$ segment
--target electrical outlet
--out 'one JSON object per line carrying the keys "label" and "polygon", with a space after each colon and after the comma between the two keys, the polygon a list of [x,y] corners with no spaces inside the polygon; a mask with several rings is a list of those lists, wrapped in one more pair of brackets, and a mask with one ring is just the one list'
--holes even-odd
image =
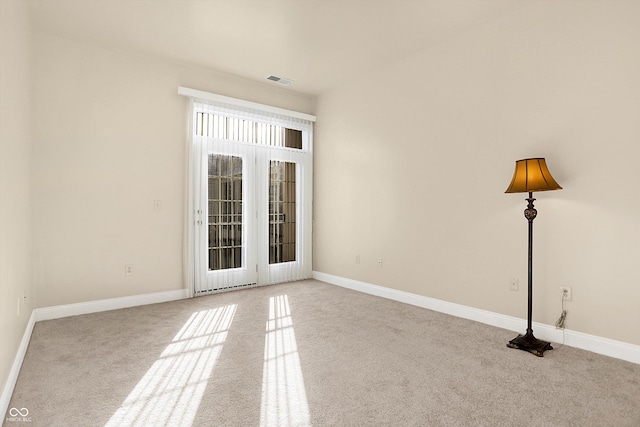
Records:
{"label": "electrical outlet", "polygon": [[132,276],[134,273],[133,265],[125,265],[125,275],[128,276]]}
{"label": "electrical outlet", "polygon": [[515,278],[511,278],[510,281],[510,290],[513,291],[518,291],[519,289],[519,279]]}
{"label": "electrical outlet", "polygon": [[567,301],[571,301],[572,299],[572,288],[570,287],[560,287],[561,292],[561,296],[563,300]]}

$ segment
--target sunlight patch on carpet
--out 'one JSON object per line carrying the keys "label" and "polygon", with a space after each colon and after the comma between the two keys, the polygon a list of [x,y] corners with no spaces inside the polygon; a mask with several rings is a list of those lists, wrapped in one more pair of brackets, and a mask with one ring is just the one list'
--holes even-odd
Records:
{"label": "sunlight patch on carpet", "polygon": [[140,381],[107,423],[107,427],[138,425],[170,425],[191,426],[196,414],[216,362],[220,354],[236,310],[236,304],[194,313]]}
{"label": "sunlight patch on carpet", "polygon": [[266,328],[262,391],[261,420],[261,426],[299,426],[310,425],[310,416],[293,324],[287,294],[270,298],[269,309],[269,318]]}

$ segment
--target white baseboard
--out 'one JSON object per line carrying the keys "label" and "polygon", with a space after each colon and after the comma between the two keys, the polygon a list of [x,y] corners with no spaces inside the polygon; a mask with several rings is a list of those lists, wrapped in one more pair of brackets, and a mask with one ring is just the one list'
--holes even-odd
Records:
{"label": "white baseboard", "polygon": [[169,291],[123,297],[114,298],[50,307],[34,309],[36,323],[40,321],[72,316],[99,312],[119,309],[151,304],[159,303],[188,298],[188,289],[181,289],[179,290]]}
{"label": "white baseboard", "polygon": [[7,412],[11,397],[14,390],[23,361],[29,344],[32,331],[36,322],[34,313],[32,312],[16,354],[6,382],[0,397],[0,418],[0,425],[2,420]]}
{"label": "white baseboard", "polygon": [[0,414],[3,418],[6,413],[30,340],[32,332],[36,322],[46,320],[118,309],[165,302],[189,298],[189,293],[187,289],[161,292],[93,301],[35,309],[33,310],[23,336],[8,377],[0,397]]}
{"label": "white baseboard", "polygon": [[[466,319],[517,332],[523,332],[526,328],[527,320],[505,315],[423,296],[350,279],[321,272],[313,271],[313,278],[327,283],[424,308]],[[563,338],[563,330],[557,330],[554,326],[533,322],[532,326],[537,337],[544,340],[559,343],[564,341],[565,345],[582,349],[635,363],[640,364],[640,346],[628,343],[565,329]]]}

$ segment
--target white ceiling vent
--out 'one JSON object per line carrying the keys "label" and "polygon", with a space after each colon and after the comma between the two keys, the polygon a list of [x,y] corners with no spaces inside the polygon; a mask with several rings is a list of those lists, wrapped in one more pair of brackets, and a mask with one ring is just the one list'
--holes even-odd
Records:
{"label": "white ceiling vent", "polygon": [[293,83],[293,80],[272,75],[271,75],[266,78],[266,79],[277,83],[283,85],[289,85]]}

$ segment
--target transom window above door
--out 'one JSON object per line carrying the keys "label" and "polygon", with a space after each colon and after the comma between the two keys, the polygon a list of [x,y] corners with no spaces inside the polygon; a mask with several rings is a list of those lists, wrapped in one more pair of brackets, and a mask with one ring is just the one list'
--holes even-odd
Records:
{"label": "transom window above door", "polygon": [[233,141],[257,144],[274,147],[280,147],[298,149],[302,149],[303,131],[296,129],[292,129],[278,125],[268,123],[253,121],[236,117],[225,116],[204,112],[198,112],[196,116],[195,133],[198,136],[204,136]]}

